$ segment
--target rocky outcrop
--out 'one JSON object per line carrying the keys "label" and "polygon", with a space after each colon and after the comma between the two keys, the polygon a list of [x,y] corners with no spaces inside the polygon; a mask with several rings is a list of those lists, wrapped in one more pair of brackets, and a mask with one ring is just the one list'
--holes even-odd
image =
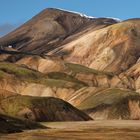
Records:
{"label": "rocky outcrop", "polygon": [[33,122],[32,122],[28,120],[11,117],[3,114],[0,114],[0,127],[1,125],[0,130],[0,134],[7,133],[5,134],[10,133],[14,133],[21,132],[25,130],[32,129],[44,129],[48,127],[43,126],[40,124]]}

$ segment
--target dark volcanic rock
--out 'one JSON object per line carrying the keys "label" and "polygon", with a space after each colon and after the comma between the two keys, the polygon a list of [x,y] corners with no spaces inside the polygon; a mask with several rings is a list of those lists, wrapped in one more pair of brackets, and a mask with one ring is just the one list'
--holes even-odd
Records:
{"label": "dark volcanic rock", "polygon": [[37,123],[29,121],[30,120],[24,120],[17,118],[12,117],[2,114],[0,114],[0,133],[13,133],[22,132],[23,130],[30,129],[35,129],[48,128]]}

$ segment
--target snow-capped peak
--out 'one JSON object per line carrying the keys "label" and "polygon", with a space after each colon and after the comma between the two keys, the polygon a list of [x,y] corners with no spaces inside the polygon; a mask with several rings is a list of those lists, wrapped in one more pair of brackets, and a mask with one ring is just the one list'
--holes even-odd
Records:
{"label": "snow-capped peak", "polygon": [[63,9],[59,8],[54,8],[60,10],[71,13],[74,13],[80,15],[82,17],[89,18],[92,19],[97,17],[88,16],[82,13],[73,11]]}
{"label": "snow-capped peak", "polygon": [[[67,12],[72,13],[74,13],[82,17],[90,19],[94,19],[101,18],[101,17],[97,17],[89,16],[85,14],[78,12],[67,10],[59,8],[53,8],[55,9]],[[112,19],[116,21],[117,22],[121,22],[121,20],[117,18],[111,17],[102,17],[103,18]]]}

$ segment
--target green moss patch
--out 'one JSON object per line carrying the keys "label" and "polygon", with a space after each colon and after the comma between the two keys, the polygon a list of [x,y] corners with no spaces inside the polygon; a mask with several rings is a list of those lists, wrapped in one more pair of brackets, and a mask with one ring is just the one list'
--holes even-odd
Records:
{"label": "green moss patch", "polygon": [[[4,78],[8,80],[8,77],[7,79],[6,75],[10,75],[12,77],[13,81],[16,80],[16,81],[27,82],[32,83],[43,84],[47,86],[53,87],[70,88],[75,88],[77,89],[82,87],[85,86],[84,82],[82,82],[74,78],[63,73],[50,73],[49,76],[46,75],[42,73],[28,68],[22,67],[22,66],[11,63],[4,62],[0,62],[0,78]],[[14,82],[13,83],[14,85]]]}
{"label": "green moss patch", "polygon": [[109,72],[106,72],[93,69],[87,67],[82,65],[71,63],[65,63],[65,66],[69,69],[76,73],[92,74],[98,75],[102,75],[113,76],[113,73]]}
{"label": "green moss patch", "polygon": [[84,86],[87,86],[87,84],[79,80],[72,76],[65,73],[59,72],[51,72],[47,74],[48,77],[52,79],[56,79],[60,80],[58,79],[64,80],[70,82],[74,82],[80,84]]}
{"label": "green moss patch", "polygon": [[95,108],[102,105],[111,105],[119,102],[123,99],[127,97],[133,96],[137,96],[138,94],[138,93],[131,91],[118,89],[116,88],[117,89],[113,88],[113,89],[110,88],[102,91],[96,92],[98,93],[93,93],[93,95],[89,98],[88,98],[81,103],[78,107],[79,109],[83,109],[83,110]]}

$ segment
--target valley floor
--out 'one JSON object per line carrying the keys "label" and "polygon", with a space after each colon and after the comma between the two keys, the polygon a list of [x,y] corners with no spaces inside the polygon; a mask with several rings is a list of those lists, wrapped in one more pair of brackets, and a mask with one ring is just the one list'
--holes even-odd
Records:
{"label": "valley floor", "polygon": [[18,133],[6,135],[0,135],[0,140],[140,140],[140,121],[133,121],[127,120],[129,121],[117,120],[113,120],[111,121],[97,121],[77,122],[60,122],[46,123],[42,123],[45,125],[51,128],[51,129],[40,130],[36,130],[26,131],[22,133]]}

